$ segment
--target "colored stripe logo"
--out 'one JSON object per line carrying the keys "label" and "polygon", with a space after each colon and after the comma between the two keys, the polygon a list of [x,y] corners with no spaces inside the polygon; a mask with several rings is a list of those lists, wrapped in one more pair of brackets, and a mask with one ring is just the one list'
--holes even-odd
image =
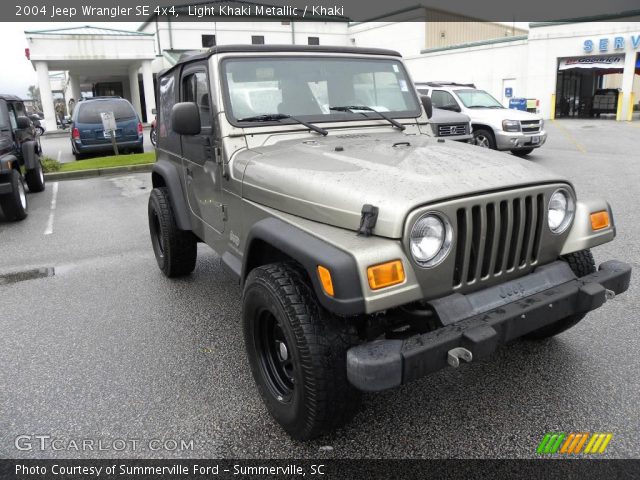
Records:
{"label": "colored stripe logo", "polygon": [[580,433],[547,433],[543,438],[537,448],[536,453],[541,454],[600,454],[604,453],[612,438],[612,433],[596,433],[582,432]]}

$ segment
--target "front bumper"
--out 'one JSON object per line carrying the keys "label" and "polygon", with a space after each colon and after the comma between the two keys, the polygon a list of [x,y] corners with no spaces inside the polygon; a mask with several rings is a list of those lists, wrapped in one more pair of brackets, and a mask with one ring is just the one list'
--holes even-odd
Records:
{"label": "front bumper", "polygon": [[347,372],[349,380],[356,388],[365,391],[378,391],[398,386],[419,378],[443,368],[449,364],[451,350],[462,348],[471,353],[473,360],[485,357],[495,351],[500,345],[574,314],[586,313],[603,305],[609,292],[620,294],[627,290],[630,282],[631,266],[625,263],[613,260],[601,264],[597,272],[580,278],[575,277],[565,262],[559,261],[540,268],[527,276],[467,295],[456,294],[431,303],[444,326],[428,333],[414,335],[404,339],[390,339],[378,340],[350,348],[347,353]]}
{"label": "front bumper", "polygon": [[[508,132],[499,130],[495,132],[496,146],[498,150],[513,150],[533,148],[537,148],[541,146],[546,142],[547,136],[546,131],[542,130],[536,133]],[[538,141],[536,142],[533,140],[537,137]]]}

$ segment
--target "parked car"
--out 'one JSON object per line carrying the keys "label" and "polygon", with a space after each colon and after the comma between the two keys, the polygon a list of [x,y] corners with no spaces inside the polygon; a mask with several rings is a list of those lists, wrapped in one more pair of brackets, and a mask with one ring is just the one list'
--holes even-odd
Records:
{"label": "parked car", "polygon": [[156,147],[157,145],[157,134],[156,125],[157,121],[155,117],[151,123],[150,134],[150,140],[153,146]]}
{"label": "parked car", "polygon": [[[450,139],[465,142],[469,142],[473,140],[472,129],[469,117],[465,114],[433,107],[432,110],[432,115],[429,120],[433,135],[437,137],[446,137]],[[428,96],[428,88],[416,88],[420,96]]]}
{"label": "parked car", "polygon": [[211,246],[242,289],[241,314],[247,356],[257,387],[270,413],[293,438],[307,440],[346,423],[357,410],[362,393],[396,387],[436,371],[488,356],[502,344],[520,337],[547,338],[566,330],[629,286],[632,266],[613,260],[602,263],[597,273],[590,248],[614,239],[616,232],[610,206],[605,200],[579,200],[570,181],[536,164],[457,142],[442,141],[430,135],[431,98],[419,99],[399,53],[381,49],[295,45],[223,45],[184,58],[158,76],[158,147],[148,206],[149,235],[159,270],[168,277],[188,276],[196,267],[198,241]]}
{"label": "parked car", "polygon": [[102,120],[101,113],[108,112],[113,112],[116,121],[117,129],[115,133],[116,141],[119,151],[142,153],[144,151],[143,144],[143,128],[139,118],[130,102],[120,97],[94,97],[80,100],[75,106],[72,118],[71,131],[71,145],[74,156],[79,159],[88,154],[108,153],[113,151],[112,143],[110,134],[104,130]]}
{"label": "parked car", "polygon": [[12,95],[0,95],[0,207],[6,220],[21,220],[27,217],[28,211],[28,203],[25,186],[26,182],[30,192],[42,192],[45,188],[45,181],[40,157],[42,152],[39,138],[32,122],[28,117],[22,100]]}
{"label": "parked car", "polygon": [[472,84],[462,84],[451,82],[425,82],[416,84],[417,88],[427,88],[434,107],[464,113],[470,117],[476,145],[496,150],[507,150],[518,156],[526,156],[546,142],[547,134],[544,130],[544,122],[541,116],[523,111],[505,108],[501,103],[484,90],[479,90]]}

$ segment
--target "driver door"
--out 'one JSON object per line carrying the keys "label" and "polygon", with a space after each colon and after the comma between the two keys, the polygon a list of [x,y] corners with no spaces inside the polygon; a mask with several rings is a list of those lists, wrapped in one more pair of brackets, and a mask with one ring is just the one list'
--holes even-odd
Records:
{"label": "driver door", "polygon": [[191,65],[184,69],[181,76],[181,102],[194,102],[198,107],[201,125],[201,131],[199,135],[181,137],[182,151],[183,178],[185,179],[189,205],[192,213],[204,222],[205,226],[220,234],[224,231],[224,225],[221,182],[222,178],[222,166],[216,153],[217,142],[213,123],[214,117],[211,89],[208,76],[206,62]]}

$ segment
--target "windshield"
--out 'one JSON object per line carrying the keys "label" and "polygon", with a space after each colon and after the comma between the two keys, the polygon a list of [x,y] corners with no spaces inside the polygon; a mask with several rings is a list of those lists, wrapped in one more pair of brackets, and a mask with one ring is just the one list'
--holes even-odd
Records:
{"label": "windshield", "polygon": [[[315,57],[292,57],[236,58],[224,60],[222,69],[225,85],[227,109],[230,119],[243,124],[253,122],[256,116],[268,116],[280,114],[294,116],[310,122],[335,121],[366,118],[381,118],[375,111],[384,112],[389,116],[400,117],[418,117],[421,111],[415,94],[401,62],[390,59],[334,58],[313,56]],[[338,109],[333,107],[355,106],[368,106],[372,111]]]}
{"label": "windshield", "polygon": [[462,90],[456,90],[455,92],[463,104],[468,108],[504,108],[502,104],[487,92],[482,90],[470,89],[466,89]]}

